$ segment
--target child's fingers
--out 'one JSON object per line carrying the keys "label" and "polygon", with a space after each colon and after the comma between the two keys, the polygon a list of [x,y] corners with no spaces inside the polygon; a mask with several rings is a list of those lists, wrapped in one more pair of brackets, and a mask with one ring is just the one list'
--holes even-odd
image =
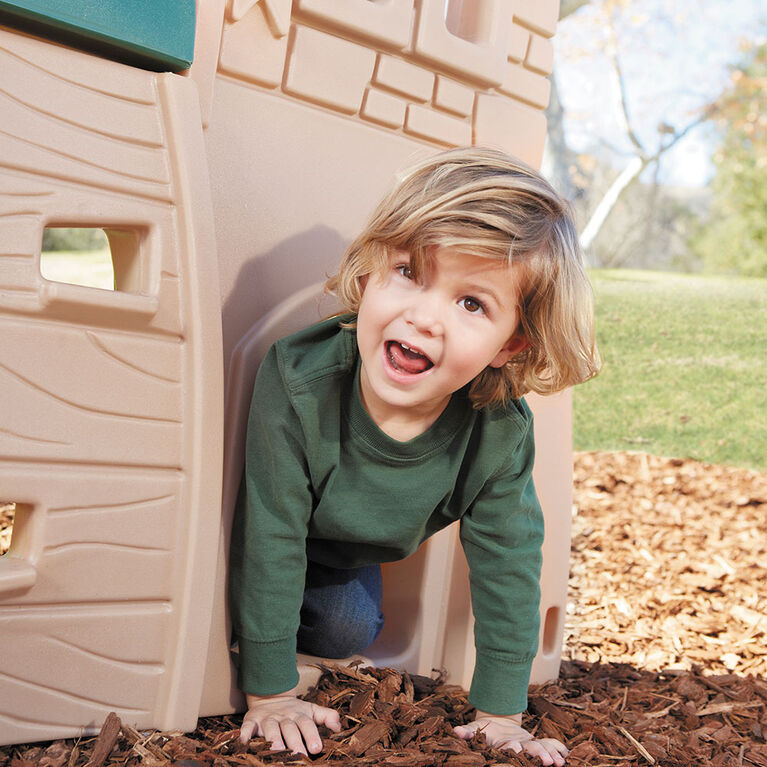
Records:
{"label": "child's fingers", "polygon": [[289,719],[284,719],[280,724],[282,734],[282,738],[287,749],[294,753],[307,755],[307,752],[302,734],[296,721]]}
{"label": "child's fingers", "polygon": [[297,718],[295,722],[298,728],[309,753],[314,754],[319,753],[322,749],[322,741],[318,731],[314,720],[310,717],[305,715]]}
{"label": "child's fingers", "polygon": [[543,767],[563,767],[568,751],[564,744],[555,739],[545,738],[537,740],[527,731],[515,722],[504,721],[501,716],[494,719],[481,718],[465,725],[455,727],[454,732],[457,736],[466,739],[471,738],[477,731],[481,731],[485,734],[488,744],[496,748],[505,749],[518,753],[524,751],[533,756],[539,758]]}
{"label": "child's fingers", "polygon": [[470,739],[474,734],[478,726],[472,725],[462,725],[454,727],[453,732],[459,737],[463,739]]}
{"label": "child's fingers", "polygon": [[[535,741],[529,741],[521,745],[520,751],[523,750],[529,754],[540,758],[542,765],[549,766],[554,764],[553,759],[547,750],[539,743]],[[515,744],[519,747],[519,744]]]}
{"label": "child's fingers", "polygon": [[314,705],[313,706],[312,712],[314,720],[317,724],[323,724],[331,730],[338,733],[341,729],[340,714],[335,710],[330,708]]}
{"label": "child's fingers", "polygon": [[453,731],[459,737],[463,739],[470,739],[479,731],[483,731],[487,738],[489,745],[500,748],[508,747],[518,752],[521,750],[517,742],[510,739],[502,741],[497,732],[487,721],[477,720],[477,721],[464,725],[454,727]]}
{"label": "child's fingers", "polygon": [[271,750],[285,750],[286,746],[282,736],[282,732],[279,721],[273,718],[267,718],[260,724],[260,733],[269,744]]}
{"label": "child's fingers", "polygon": [[240,742],[247,744],[254,734],[258,725],[254,720],[244,719],[240,731]]}
{"label": "child's fingers", "polygon": [[[521,747],[530,755],[540,757],[542,765],[553,765],[556,767],[562,767],[566,764],[564,757],[568,751],[560,742],[545,739],[524,742]],[[561,753],[558,746],[565,750]]]}
{"label": "child's fingers", "polygon": [[553,764],[557,767],[562,767],[565,763],[565,757],[568,755],[569,751],[565,745],[556,739],[542,739],[541,742],[547,750],[552,758]]}
{"label": "child's fingers", "polygon": [[535,741],[543,746],[548,751],[553,754],[559,754],[566,757],[569,752],[568,748],[563,743],[556,739],[550,738],[542,738]]}

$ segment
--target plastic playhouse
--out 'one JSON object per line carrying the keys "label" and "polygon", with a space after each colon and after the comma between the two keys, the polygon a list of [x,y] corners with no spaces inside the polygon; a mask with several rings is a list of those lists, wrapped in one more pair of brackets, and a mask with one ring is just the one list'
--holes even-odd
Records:
{"label": "plastic playhouse", "polygon": [[[28,742],[95,732],[111,710],[138,728],[193,730],[198,716],[234,712],[241,706],[230,659],[225,587],[228,528],[241,471],[246,415],[255,371],[270,342],[334,311],[319,287],[400,169],[422,154],[469,143],[499,147],[537,166],[542,156],[558,0],[200,0],[0,0],[0,453],[0,500],[17,504],[11,548],[0,560],[0,743]],[[425,674],[446,667],[451,681],[468,685],[473,665],[472,623],[465,563],[455,529],[448,527],[408,559],[384,568],[386,629],[366,654],[375,662]],[[547,521],[542,582],[541,639],[532,679],[541,682],[558,674],[565,610],[571,505],[570,397],[528,398],[536,414],[536,482]],[[110,241],[116,289],[105,290],[43,279],[40,268],[42,232],[60,226],[104,229]]]}

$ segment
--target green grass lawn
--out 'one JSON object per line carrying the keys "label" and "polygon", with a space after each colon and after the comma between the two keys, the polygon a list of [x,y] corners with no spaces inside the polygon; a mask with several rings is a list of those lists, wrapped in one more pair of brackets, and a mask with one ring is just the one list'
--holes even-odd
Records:
{"label": "green grass lawn", "polygon": [[41,273],[46,279],[74,284],[111,290],[114,286],[114,277],[110,251],[108,247],[99,250],[89,251],[63,251],[43,252],[41,256]]}
{"label": "green grass lawn", "polygon": [[604,365],[599,377],[574,389],[574,444],[576,450],[628,450],[767,470],[767,279],[742,279],[628,270],[594,270],[591,274],[597,305],[597,336]]}

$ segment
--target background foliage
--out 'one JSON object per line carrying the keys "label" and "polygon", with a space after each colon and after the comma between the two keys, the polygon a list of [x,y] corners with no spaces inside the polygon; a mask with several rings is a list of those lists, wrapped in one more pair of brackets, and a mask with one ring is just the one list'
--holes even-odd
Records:
{"label": "background foliage", "polygon": [[108,245],[107,239],[103,229],[95,228],[79,228],[54,227],[45,229],[43,233],[42,246],[43,252],[71,251],[87,251],[98,250]]}
{"label": "background foliage", "polygon": [[752,51],[741,68],[734,69],[731,86],[722,96],[717,126],[722,136],[721,144],[714,157],[716,173],[712,182],[713,202],[708,219],[692,242],[693,249],[699,253],[708,269],[736,274],[767,277],[767,45],[761,45]]}
{"label": "background foliage", "polygon": [[560,24],[554,42],[556,56],[548,118],[549,131],[544,170],[561,192],[575,202],[584,250],[591,266],[718,272],[763,276],[767,274],[767,238],[764,212],[767,208],[767,44],[767,7],[745,0],[730,3],[723,0],[562,0]]}

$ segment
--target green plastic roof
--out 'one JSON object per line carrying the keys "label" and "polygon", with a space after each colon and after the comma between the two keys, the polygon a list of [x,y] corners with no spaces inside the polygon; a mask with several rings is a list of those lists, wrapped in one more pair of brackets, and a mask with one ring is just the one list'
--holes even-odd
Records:
{"label": "green plastic roof", "polygon": [[195,0],[0,0],[0,25],[9,26],[133,65],[156,71],[179,71],[190,67],[193,57],[195,26]]}

